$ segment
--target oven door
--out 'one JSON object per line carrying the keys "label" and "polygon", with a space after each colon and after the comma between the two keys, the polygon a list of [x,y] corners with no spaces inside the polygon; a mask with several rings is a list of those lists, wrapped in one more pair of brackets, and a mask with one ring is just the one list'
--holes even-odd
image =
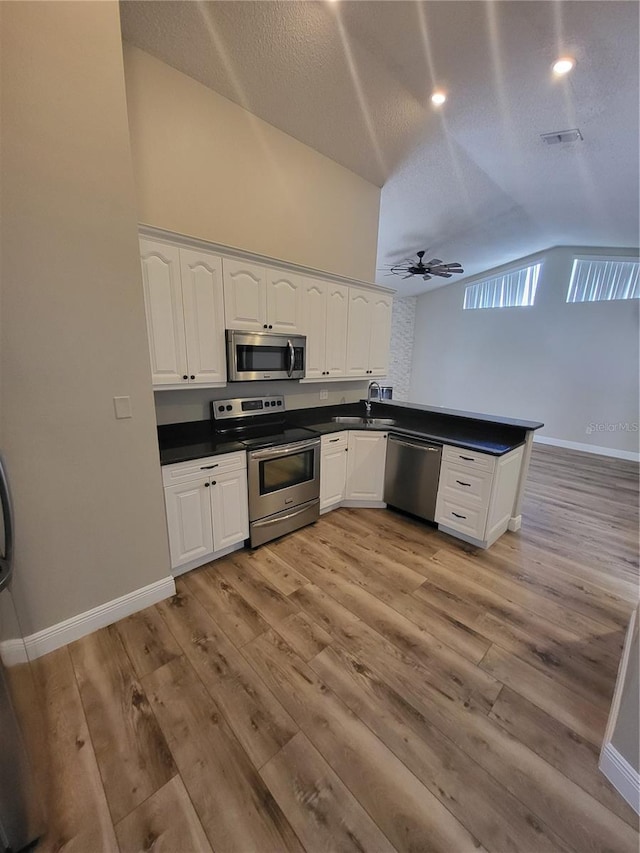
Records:
{"label": "oven door", "polygon": [[254,521],[300,505],[319,498],[320,438],[252,451],[248,455],[249,519]]}
{"label": "oven door", "polygon": [[227,346],[228,380],[233,381],[242,381],[288,379],[299,379],[304,377],[306,340],[304,336],[227,330]]}

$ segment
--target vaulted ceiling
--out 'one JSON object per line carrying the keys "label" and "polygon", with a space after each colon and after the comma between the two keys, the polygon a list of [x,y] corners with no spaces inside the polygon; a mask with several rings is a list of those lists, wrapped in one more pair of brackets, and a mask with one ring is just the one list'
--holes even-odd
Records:
{"label": "vaulted ceiling", "polygon": [[[121,3],[123,37],[382,188],[378,266],[402,259],[422,248],[444,260],[463,263],[465,277],[554,245],[637,246],[639,186],[638,151],[638,3],[576,0],[420,2],[381,0],[223,2],[127,0]],[[376,279],[409,296],[442,285],[444,280],[386,278],[382,269]],[[578,127],[584,140],[547,146],[539,134]],[[566,78],[555,79],[550,64],[565,53],[576,58],[576,67]],[[448,92],[447,103],[434,108],[429,97],[437,86]]]}

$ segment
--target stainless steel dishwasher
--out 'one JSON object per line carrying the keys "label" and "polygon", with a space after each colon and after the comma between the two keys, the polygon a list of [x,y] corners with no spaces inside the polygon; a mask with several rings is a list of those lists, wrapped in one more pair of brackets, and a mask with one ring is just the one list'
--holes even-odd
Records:
{"label": "stainless steel dishwasher", "polygon": [[387,446],[384,493],[384,500],[388,505],[404,510],[429,521],[434,521],[442,452],[442,446],[424,440],[391,434],[388,439]]}

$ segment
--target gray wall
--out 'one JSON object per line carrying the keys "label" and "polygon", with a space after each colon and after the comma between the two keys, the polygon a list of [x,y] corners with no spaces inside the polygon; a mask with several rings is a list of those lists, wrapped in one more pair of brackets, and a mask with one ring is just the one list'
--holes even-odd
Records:
{"label": "gray wall", "polygon": [[[564,247],[545,252],[534,307],[463,311],[464,287],[474,279],[443,287],[418,298],[410,391],[411,401],[543,421],[546,425],[538,434],[558,440],[637,453],[639,433],[632,428],[638,423],[638,300],[577,304],[565,303],[573,255],[576,249]],[[611,254],[633,254],[632,250],[609,250]],[[590,253],[599,254],[604,250],[591,249]],[[629,424],[627,432],[619,424]]]}
{"label": "gray wall", "polygon": [[[2,316],[0,360],[2,364],[1,437],[13,490],[16,519],[16,597],[21,604],[23,629],[30,634],[170,575],[139,260],[134,185],[129,143],[118,8],[117,2],[83,3],[2,3]],[[113,396],[130,395],[134,418],[115,420]]]}

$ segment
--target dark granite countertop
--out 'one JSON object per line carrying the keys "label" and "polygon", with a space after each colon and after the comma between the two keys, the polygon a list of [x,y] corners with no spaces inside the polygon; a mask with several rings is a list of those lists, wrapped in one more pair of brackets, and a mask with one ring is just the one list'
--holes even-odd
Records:
{"label": "dark granite countertop", "polygon": [[[390,401],[372,401],[372,417],[394,419],[391,425],[343,424],[332,421],[335,416],[365,416],[364,401],[353,403],[293,410],[286,413],[287,425],[311,428],[323,434],[353,429],[392,432],[498,456],[504,455],[524,443],[528,432],[542,427],[543,423]],[[161,465],[166,465],[214,455],[245,450],[245,445],[216,435],[212,421],[197,421],[158,426]]]}

